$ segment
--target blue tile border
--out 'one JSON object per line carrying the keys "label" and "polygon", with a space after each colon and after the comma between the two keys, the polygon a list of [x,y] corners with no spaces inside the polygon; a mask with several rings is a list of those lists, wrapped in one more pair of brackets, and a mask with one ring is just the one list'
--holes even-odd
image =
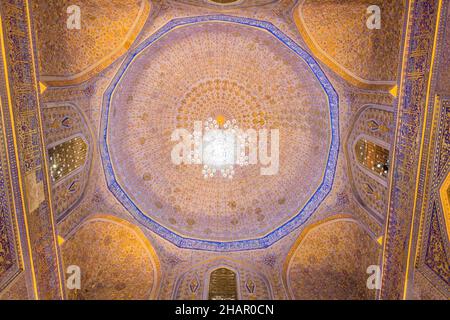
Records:
{"label": "blue tile border", "polygon": [[[136,219],[150,230],[179,247],[192,249],[225,252],[259,249],[268,247],[302,225],[315,211],[331,190],[335,174],[339,150],[339,101],[337,93],[319,65],[310,54],[305,51],[290,38],[269,22],[247,18],[224,15],[206,15],[208,16],[189,17],[173,19],[131,51],[126,58],[104,93],[101,118],[100,145],[101,157],[108,188],[118,200]],[[322,182],[317,190],[296,216],[292,218],[281,226],[260,238],[225,242],[205,240],[183,237],[161,225],[143,213],[122,189],[116,180],[115,174],[112,167],[107,141],[108,125],[108,119],[112,94],[121,79],[138,54],[175,28],[202,22],[227,22],[245,25],[265,30],[269,32],[306,62],[321,84],[328,97],[329,102],[331,125],[331,141],[325,173]]]}

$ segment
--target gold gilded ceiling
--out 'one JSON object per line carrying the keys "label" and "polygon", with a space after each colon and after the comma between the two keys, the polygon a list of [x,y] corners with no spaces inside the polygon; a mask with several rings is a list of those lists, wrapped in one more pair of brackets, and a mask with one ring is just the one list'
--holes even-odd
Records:
{"label": "gold gilded ceiling", "polygon": [[[68,0],[38,0],[32,1],[37,42],[38,56],[41,80],[53,85],[63,85],[81,83],[108,66],[128,49],[140,31],[150,12],[150,2],[143,0],[136,1],[106,0],[95,1],[83,0],[74,3]],[[68,12],[70,6],[75,4],[79,7],[80,21],[79,29],[69,27]]]}
{"label": "gold gilded ceiling", "polygon": [[[449,2],[440,0],[415,0],[408,3],[408,15],[404,14],[406,1],[330,0],[188,0],[79,1],[80,29],[67,27],[75,4],[64,0],[0,1],[1,35],[0,76],[0,163],[0,299],[209,299],[362,299],[387,298],[448,299],[450,207],[449,142]],[[81,270],[80,288],[69,287],[64,281],[72,266]],[[381,28],[369,29],[367,22],[374,6],[381,11]],[[233,149],[237,140],[246,151],[255,148],[256,160]],[[255,133],[255,141],[239,142],[240,129]],[[179,137],[183,136],[196,147],[185,156]],[[374,275],[381,286],[369,286],[370,270],[379,270],[383,273]],[[204,163],[195,163],[200,140]],[[240,161],[229,164],[235,155]]]}
{"label": "gold gilded ceiling", "polygon": [[[143,51],[133,62],[119,82],[112,96],[108,132],[108,146],[118,183],[144,214],[177,233],[196,238],[226,241],[259,237],[278,227],[298,213],[321,183],[326,165],[330,141],[330,120],[327,97],[317,79],[305,62],[267,32],[241,25],[210,21],[176,29]],[[195,122],[219,117],[234,122],[244,129],[279,129],[279,171],[272,175],[260,175],[260,165],[236,167],[234,179],[219,178],[205,179],[200,165],[174,165],[171,160],[171,151],[174,146],[171,136],[175,129],[182,128],[193,131]]]}
{"label": "gold gilded ceiling", "polygon": [[240,8],[245,7],[249,7],[260,6],[278,2],[281,0],[177,0],[181,2],[192,5],[199,6],[209,7],[217,9],[227,9],[239,7]]}
{"label": "gold gilded ceiling", "polygon": [[[294,12],[294,19],[303,38],[315,55],[327,65],[350,83],[365,88],[382,88],[387,89],[395,85],[400,59],[401,32],[403,24],[404,5],[403,0],[387,1],[357,0],[300,0]],[[367,9],[374,4],[380,8],[380,29],[371,29],[366,26],[372,12]]]}

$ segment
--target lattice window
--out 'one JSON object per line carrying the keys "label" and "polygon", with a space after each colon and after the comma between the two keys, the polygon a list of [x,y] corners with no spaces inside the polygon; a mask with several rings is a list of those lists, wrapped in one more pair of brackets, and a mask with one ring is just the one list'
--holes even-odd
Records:
{"label": "lattice window", "polygon": [[70,140],[57,145],[53,147],[48,150],[50,163],[50,172],[53,183],[60,180],[85,164],[87,156],[88,147],[85,141],[81,137],[77,137]]}
{"label": "lattice window", "polygon": [[383,177],[387,177],[389,169],[389,150],[385,149],[385,148],[365,139],[361,139],[356,143],[355,150],[356,158],[359,163],[368,169],[379,175]]}
{"label": "lattice window", "polygon": [[213,271],[210,276],[209,289],[209,300],[237,300],[237,277],[235,272],[226,268],[220,268]]}

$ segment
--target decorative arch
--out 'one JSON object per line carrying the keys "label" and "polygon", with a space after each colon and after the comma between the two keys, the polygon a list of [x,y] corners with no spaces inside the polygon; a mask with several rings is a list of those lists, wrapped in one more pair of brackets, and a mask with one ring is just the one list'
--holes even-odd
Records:
{"label": "decorative arch", "polygon": [[374,236],[367,228],[349,215],[337,215],[313,224],[305,228],[288,253],[283,268],[283,283],[290,299],[375,299],[376,291],[370,292],[366,287],[366,281],[369,276],[366,269],[370,265],[378,265],[381,249]]}
{"label": "decorative arch", "polygon": [[[61,246],[63,261],[66,268],[70,265],[77,265],[81,267],[82,282],[80,291],[67,291],[68,299],[144,299],[157,299],[160,290],[161,272],[160,262],[155,250],[148,239],[139,227],[127,221],[111,215],[101,214],[95,214],[88,217],[67,235]],[[90,284],[104,283],[104,286],[90,288]]]}
{"label": "decorative arch", "polygon": [[[47,150],[50,175],[53,176],[54,171],[65,162],[67,166],[75,165],[74,167],[66,171],[64,175],[52,180],[52,194],[54,210],[58,221],[63,220],[81,200],[83,198],[89,179],[94,156],[95,143],[91,129],[82,110],[75,104],[71,102],[55,102],[45,104],[43,111],[44,127]],[[75,159],[68,159],[79,155],[82,159],[77,164]],[[53,157],[55,152],[60,155],[63,159],[57,159]],[[82,151],[83,154],[76,155]]]}
{"label": "decorative arch", "polygon": [[[282,238],[303,224],[315,211],[331,190],[335,175],[339,150],[339,100],[336,92],[328,78],[314,58],[280,30],[269,22],[246,18],[224,15],[207,15],[173,19],[131,51],[122,64],[114,78],[104,93],[100,132],[100,150],[103,163],[103,167],[108,187],[117,199],[133,216],[137,220],[150,230],[179,247],[184,248],[222,252],[239,251],[266,248]],[[110,108],[113,94],[127,70],[133,63],[140,53],[171,31],[185,26],[205,22],[221,22],[234,23],[264,30],[268,32],[274,36],[291,50],[306,63],[320,83],[324,91],[328,97],[331,126],[331,138],[325,172],[319,186],[306,204],[298,210],[296,215],[277,228],[258,238],[245,239],[234,241],[219,241],[185,236],[172,230],[144,213],[140,207],[119,183],[111,159],[110,150],[108,144],[108,129]]]}

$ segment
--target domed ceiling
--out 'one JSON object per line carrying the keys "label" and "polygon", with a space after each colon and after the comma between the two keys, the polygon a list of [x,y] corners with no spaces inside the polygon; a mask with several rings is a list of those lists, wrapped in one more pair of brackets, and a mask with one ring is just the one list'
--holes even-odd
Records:
{"label": "domed ceiling", "polygon": [[[157,233],[181,247],[216,250],[235,250],[265,247],[287,234],[305,221],[330,191],[336,165],[338,144],[337,101],[336,93],[316,62],[291,40],[269,23],[227,16],[210,16],[173,20],[134,50],[124,62],[105,94],[102,121],[102,156],[109,188],[117,198],[138,220]],[[205,121],[218,132],[228,125],[242,129],[269,130],[268,151],[274,157],[272,129],[279,131],[279,170],[264,176],[261,169],[268,166],[262,164],[234,165],[231,178],[218,168],[216,174],[205,169]],[[171,138],[175,129],[185,129],[192,133],[196,121],[200,122],[203,138],[203,164],[175,164],[170,157],[176,143]],[[208,156],[214,164],[220,156],[214,152]],[[225,146],[216,141],[218,149]],[[259,137],[259,153],[262,146]]]}

